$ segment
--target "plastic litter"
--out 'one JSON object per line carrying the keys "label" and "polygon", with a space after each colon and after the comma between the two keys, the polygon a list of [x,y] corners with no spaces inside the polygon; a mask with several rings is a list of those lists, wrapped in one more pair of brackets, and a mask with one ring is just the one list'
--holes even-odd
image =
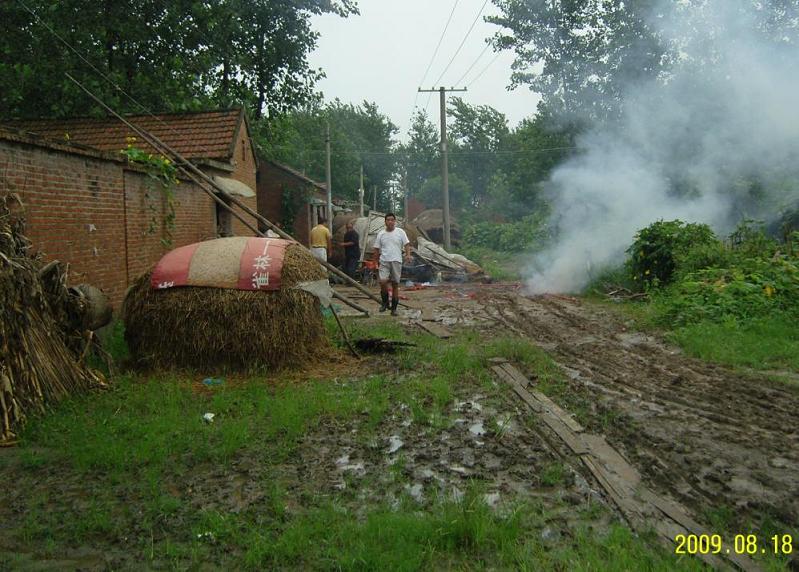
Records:
{"label": "plastic litter", "polygon": [[213,423],[215,415],[214,413],[205,413],[203,416],[203,420],[207,423]]}
{"label": "plastic litter", "polygon": [[203,378],[202,383],[206,386],[218,386],[223,384],[225,379],[221,378],[217,378],[209,377],[204,379]]}

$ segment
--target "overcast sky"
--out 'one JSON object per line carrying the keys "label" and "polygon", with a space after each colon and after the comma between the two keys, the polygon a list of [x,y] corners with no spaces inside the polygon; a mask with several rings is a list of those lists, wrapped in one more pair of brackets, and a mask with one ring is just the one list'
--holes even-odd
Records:
{"label": "overcast sky", "polygon": [[[434,52],[456,0],[358,0],[360,15],[347,18],[327,15],[314,18],[314,28],[321,34],[317,48],[309,57],[312,67],[321,67],[327,75],[318,85],[328,101],[337,97],[343,101],[357,104],[365,100],[376,102],[383,113],[399,126],[401,139],[405,139],[414,102],[423,108],[426,104],[431,119],[438,124],[438,94],[417,94],[417,89]],[[498,27],[483,21],[483,16],[497,13],[496,7],[488,0],[483,12],[450,67],[442,77],[442,73],[462,42],[485,0],[459,0],[440,47],[422,87],[428,89],[441,77],[435,86],[458,87],[469,85],[468,92],[459,94],[470,103],[491,106],[506,114],[511,128],[523,118],[534,114],[540,97],[524,86],[510,92],[506,89],[510,81],[513,53],[506,51],[497,56],[490,47],[477,59],[485,47],[485,40],[497,31]],[[475,64],[459,85],[455,84],[476,60]]]}

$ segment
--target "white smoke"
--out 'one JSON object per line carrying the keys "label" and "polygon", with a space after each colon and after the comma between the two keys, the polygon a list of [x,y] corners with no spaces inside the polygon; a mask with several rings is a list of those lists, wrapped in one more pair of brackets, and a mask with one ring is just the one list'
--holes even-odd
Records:
{"label": "white smoke", "polygon": [[[549,183],[555,225],[559,228],[558,244],[536,256],[527,270],[527,289],[532,292],[578,292],[590,281],[590,270],[620,263],[636,231],[659,219],[707,223],[724,233],[743,216],[758,217],[774,211],[799,195],[796,185],[799,162],[799,52],[796,38],[763,32],[763,14],[754,13],[751,0],[709,0],[701,6],[669,2],[670,18],[659,26],[664,40],[678,47],[679,58],[668,77],[626,87],[621,121],[591,131],[579,140],[576,156],[555,170]],[[751,181],[761,183],[753,192]],[[690,192],[675,193],[676,186]]]}

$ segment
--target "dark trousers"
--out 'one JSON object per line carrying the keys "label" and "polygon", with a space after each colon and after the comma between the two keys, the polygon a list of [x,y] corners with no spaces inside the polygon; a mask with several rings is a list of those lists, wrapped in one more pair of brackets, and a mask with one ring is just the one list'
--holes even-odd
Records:
{"label": "dark trousers", "polygon": [[355,274],[357,270],[358,266],[359,259],[357,256],[352,258],[346,258],[344,268],[345,273],[352,278],[355,278]]}

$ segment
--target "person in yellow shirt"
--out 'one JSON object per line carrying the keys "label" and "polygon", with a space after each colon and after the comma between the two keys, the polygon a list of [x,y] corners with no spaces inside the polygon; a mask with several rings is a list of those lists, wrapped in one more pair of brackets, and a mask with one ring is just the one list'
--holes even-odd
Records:
{"label": "person in yellow shirt", "polygon": [[330,253],[332,252],[332,236],[330,231],[325,225],[327,219],[319,217],[317,225],[311,230],[310,237],[310,248],[313,255],[316,259],[322,262],[326,262]]}

